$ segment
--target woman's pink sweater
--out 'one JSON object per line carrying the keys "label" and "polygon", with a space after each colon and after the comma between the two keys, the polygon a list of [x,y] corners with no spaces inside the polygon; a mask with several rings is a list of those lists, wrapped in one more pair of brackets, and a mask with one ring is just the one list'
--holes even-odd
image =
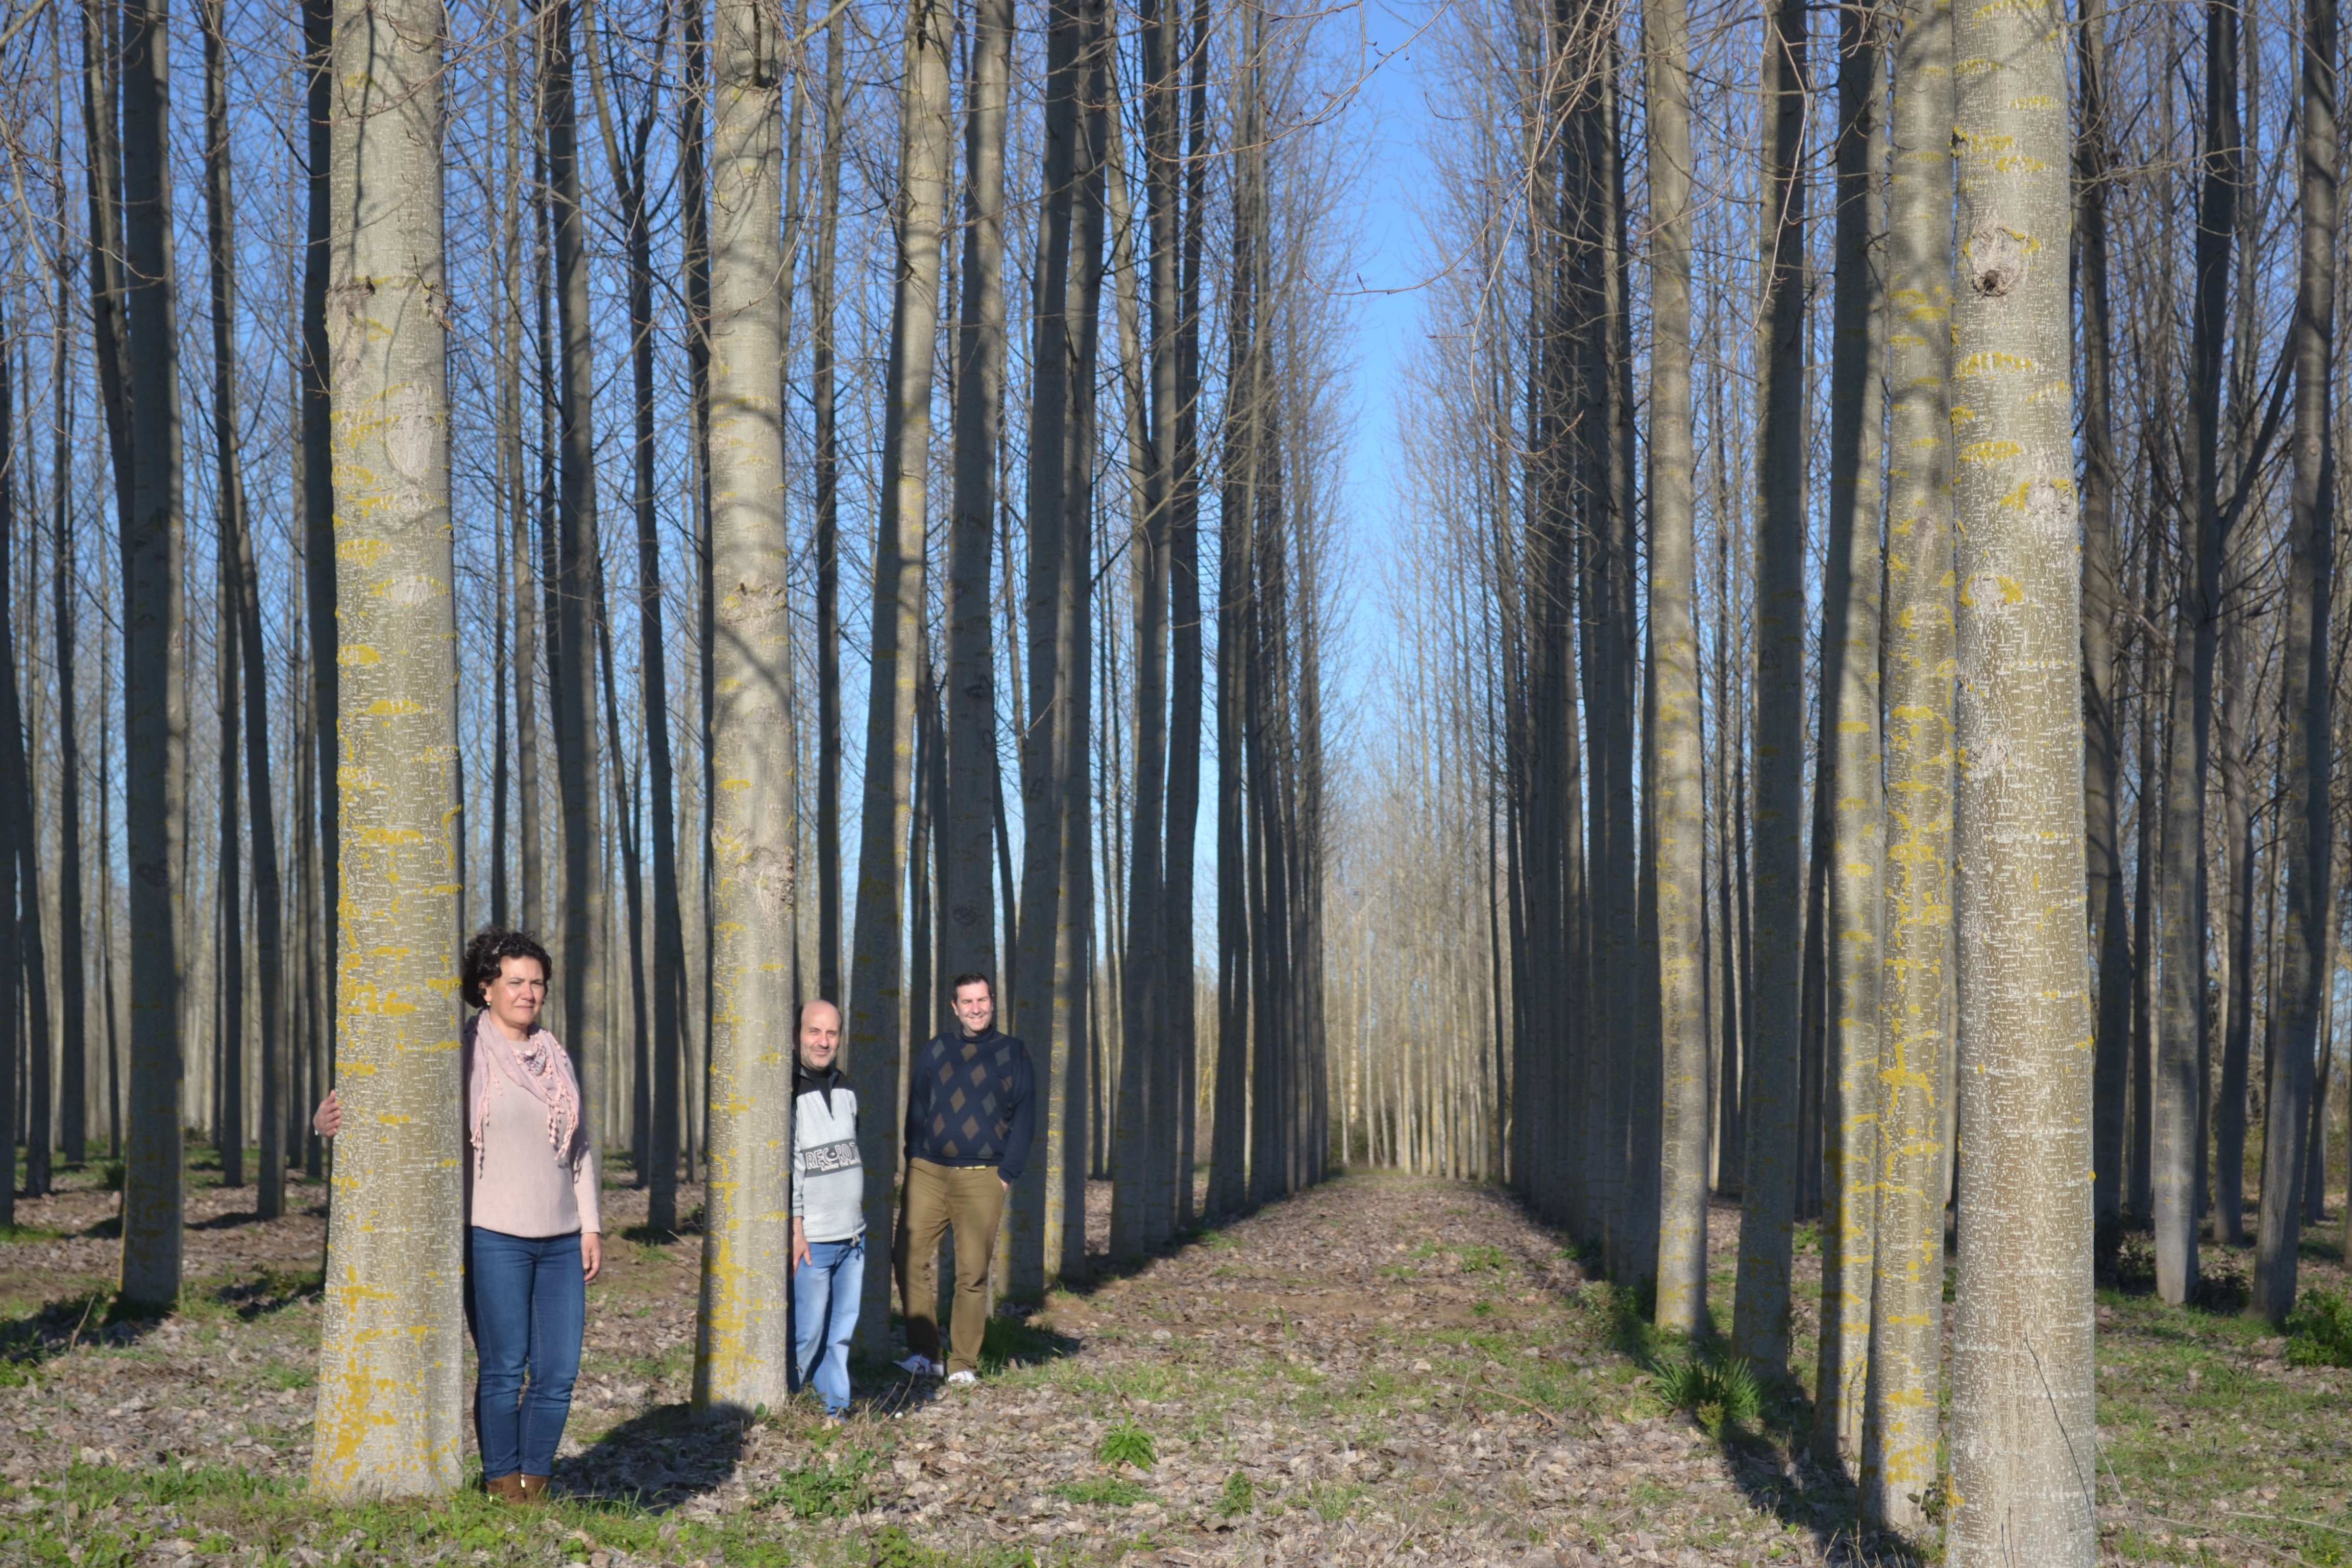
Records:
{"label": "woman's pink sweater", "polygon": [[[520,1085],[507,1078],[494,1056],[490,1069],[494,1079],[480,1158],[481,1173],[477,1179],[470,1137],[475,1106],[467,1105],[468,1144],[465,1167],[469,1181],[470,1225],[512,1236],[539,1239],[580,1231],[601,1231],[596,1163],[583,1137],[578,1155],[568,1164],[558,1161],[550,1141],[547,1109]],[[471,1083],[470,1037],[461,1067],[462,1082]],[[486,1016],[477,1026],[484,1030],[499,1026]]]}

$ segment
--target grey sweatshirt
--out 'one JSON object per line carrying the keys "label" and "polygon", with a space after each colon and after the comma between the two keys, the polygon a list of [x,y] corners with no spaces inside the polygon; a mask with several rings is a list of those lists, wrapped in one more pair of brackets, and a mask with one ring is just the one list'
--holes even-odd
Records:
{"label": "grey sweatshirt", "polygon": [[862,1163],[857,1139],[857,1100],[837,1067],[817,1075],[797,1067],[794,1073],[795,1106],[791,1167],[791,1214],[803,1221],[806,1238],[811,1243],[847,1241],[864,1234]]}

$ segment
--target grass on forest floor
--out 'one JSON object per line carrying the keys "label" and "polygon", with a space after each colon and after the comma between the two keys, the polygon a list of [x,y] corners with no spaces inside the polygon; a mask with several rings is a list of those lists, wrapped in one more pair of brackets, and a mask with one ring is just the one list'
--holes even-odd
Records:
{"label": "grass on forest floor", "polygon": [[[1364,1447],[1411,1432],[1456,1445],[1491,1416],[1536,1415],[1558,1435],[1654,1415],[1676,1401],[1660,1371],[1691,1352],[1652,1332],[1636,1294],[1603,1283],[1562,1292],[1497,1247],[1402,1246],[1380,1272],[1467,1293],[1460,1320],[1371,1327],[1386,1364],[1331,1370],[1324,1344],[1277,1304],[1264,1309],[1273,1335],[1246,1347],[1197,1341],[1163,1294],[1112,1300],[1124,1276],[1053,1298],[1032,1318],[992,1321],[982,1370],[1007,1396],[1053,1388],[1064,1404],[1103,1422],[1141,1417],[1161,1447],[1187,1444],[1226,1471],[1230,1510],[1337,1521],[1399,1504],[1378,1489],[1326,1479],[1271,1492],[1233,1468],[1236,1425],[1270,1419],[1287,1432],[1344,1432]],[[299,1480],[272,1480],[230,1466],[83,1466],[0,1491],[0,1560],[125,1568],[174,1541],[207,1555],[235,1553],[258,1566],[458,1558],[512,1564],[594,1563],[598,1554],[681,1563],[947,1568],[950,1553],[897,1528],[841,1527],[913,1430],[861,1416],[831,1441],[797,1405],[767,1422],[817,1451],[762,1489],[756,1507],[717,1516],[623,1499],[567,1498],[537,1513],[505,1510],[471,1492],[436,1503],[337,1507],[309,1496]],[[2102,1544],[2125,1562],[2293,1561],[2352,1565],[2352,1425],[2342,1415],[2352,1370],[2293,1366],[2294,1346],[2242,1312],[2243,1251],[2208,1247],[2202,1306],[2168,1309],[2147,1289],[2127,1237],[2115,1283],[2098,1293]],[[1752,1414],[1736,1400],[1698,1401],[1701,1423],[1738,1477],[1733,1491],[1710,1502],[1656,1481],[1635,1484],[1595,1545],[1650,1528],[1765,1563],[1852,1531],[1853,1489],[1801,1459],[1811,1436],[1811,1336],[1802,1327],[1819,1295],[1801,1268],[1793,1385],[1763,1394]],[[318,1290],[315,1272],[259,1269],[192,1287],[180,1313],[198,1337],[279,1320]],[[1049,1547],[956,1548],[955,1568],[1043,1567],[1115,1553],[1149,1537],[1128,1533]],[[1122,1515],[1154,1493],[1156,1483],[1110,1471],[1052,1488],[1066,1502]],[[17,1380],[72,1347],[46,1318],[28,1340],[23,1317],[0,1328],[0,1376],[22,1346],[42,1345]],[[1443,1490],[1412,1500],[1433,1529],[1467,1528],[1497,1507]],[[1232,1259],[1265,1279],[1288,1279],[1235,1236],[1208,1231],[1181,1244],[1203,1258]],[[1080,1336],[1060,1326],[1072,1310],[1102,1316],[1086,1340],[1147,1346],[1171,1331],[1162,1354],[1081,1358]],[[673,1384],[685,1372],[676,1348],[660,1355],[605,1356],[605,1370]],[[583,1443],[631,1426],[684,1421],[675,1405],[610,1423],[574,1407]],[[2305,1243],[2306,1277],[2340,1294],[2344,1262],[2331,1239]],[[1709,1300],[1720,1336],[1728,1331],[1734,1280],[1727,1268],[1713,1275]],[[82,1339],[79,1352],[136,1358],[149,1352],[137,1337]],[[691,1244],[649,1237],[633,1244],[649,1262],[676,1263]],[[309,1382],[295,1345],[266,1379],[289,1389]],[[888,1368],[860,1365],[861,1390],[887,1384]],[[637,1302],[614,1297],[604,1310],[642,1316]],[[1890,1546],[1881,1563],[1933,1561]]]}

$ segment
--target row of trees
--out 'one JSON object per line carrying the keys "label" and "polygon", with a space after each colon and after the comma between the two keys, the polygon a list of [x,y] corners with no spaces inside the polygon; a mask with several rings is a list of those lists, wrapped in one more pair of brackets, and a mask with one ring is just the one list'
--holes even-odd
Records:
{"label": "row of trees", "polygon": [[[1045,1142],[1010,1209],[1006,1286],[1021,1296],[1086,1271],[1085,1180],[1114,1174],[1113,1252],[1157,1247],[1209,1204],[1230,1211],[1318,1180],[1328,1163],[1322,1049],[1326,580],[1344,426],[1335,207],[1347,176],[1317,24],[1246,6],[832,6],[313,2],[289,15],[90,1],[29,13],[5,34],[10,226],[5,539],[36,563],[0,580],[30,718],[0,717],[0,860],[20,867],[17,1042],[33,1098],[16,1121],[43,1191],[49,1151],[112,1141],[124,1164],[123,1299],[160,1306],[178,1293],[187,1127],[276,1215],[314,1096],[341,1088],[315,1478],[335,1494],[444,1490],[458,1475],[454,957],[481,919],[541,928],[557,955],[551,1023],[575,1051],[597,1140],[646,1187],[655,1226],[679,1226],[678,1180],[706,1180],[698,1406],[716,1415],[782,1399],[784,1235],[777,1218],[793,1002],[843,997],[851,1070],[872,1106],[897,1100],[907,1048],[945,1023],[947,976],[1001,972],[1007,1026],[1028,1037],[1050,1106]],[[1193,984],[1202,796],[1213,800],[1219,979]],[[867,1116],[868,1167],[895,1166],[897,1116]],[[203,56],[204,115],[184,107],[175,44]],[[887,1333],[887,1270],[875,1269],[862,1332]],[[200,299],[212,324],[210,356],[180,326]],[[887,1233],[890,1182],[874,1181],[872,1224]]]}
{"label": "row of trees", "polygon": [[[1332,877],[1349,918],[1334,946],[1334,1094],[1350,1155],[1507,1178],[1652,1298],[1662,1329],[1709,1334],[1705,1236],[1711,1193],[1741,1205],[1728,1352],[1787,1378],[1794,1222],[1818,1219],[1823,1282],[1813,1393],[1819,1452],[1856,1464],[1873,1523],[1923,1528],[1948,1481],[1955,1561],[1997,1561],[2021,1539],[2043,1561],[2092,1561],[2092,1289],[2097,1240],[2149,1226],[2164,1299],[2196,1291],[2200,1219],[2227,1245],[2255,1241],[2254,1305],[2275,1321],[2293,1305],[2300,1227],[2320,1216],[2348,803],[2333,760],[2347,722],[2335,545],[2352,521],[2335,478],[2339,49],[2335,7],[2157,9],[1769,5],[1760,20],[1671,0],[1545,7],[1498,2],[1450,11],[1429,36],[1437,104],[1464,106],[1425,151],[1443,175],[1423,215],[1434,285],[1401,422],[1403,560],[1389,600],[1413,639],[1389,658],[1382,698],[1427,748],[1349,774]],[[1948,1196],[1959,1268],[1948,1425],[1938,1415]]]}

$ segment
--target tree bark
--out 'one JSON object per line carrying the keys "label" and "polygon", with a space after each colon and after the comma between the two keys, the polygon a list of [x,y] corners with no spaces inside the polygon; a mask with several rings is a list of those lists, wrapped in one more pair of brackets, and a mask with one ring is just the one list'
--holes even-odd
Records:
{"label": "tree bark", "polygon": [[[743,1420],[763,1405],[779,1409],[789,1389],[790,1218],[775,1199],[788,1183],[794,1001],[790,983],[796,888],[793,755],[790,743],[789,542],[784,512],[785,453],[775,367],[781,359],[782,68],[773,20],[755,0],[725,0],[716,10],[712,41],[709,350],[710,562],[716,637],[710,652],[712,793],[707,804],[713,895],[705,1225],[693,1407],[699,1420]],[[866,1127],[891,1124],[890,1079],[862,1058],[856,1064]]]}
{"label": "tree bark", "polygon": [[1878,248],[1885,227],[1885,63],[1875,7],[1852,3],[1841,7],[1829,541],[1825,569],[1822,694],[1824,752],[1833,758],[1830,818],[1834,838],[1826,889],[1823,1132],[1822,1299],[1813,1435],[1815,1453],[1827,1462],[1860,1456],[1872,1312],[1885,955],[1882,935],[1886,828],[1881,740],[1881,487],[1885,312]]}
{"label": "tree bark", "polygon": [[1803,823],[1805,410],[1803,374],[1804,185],[1801,161],[1807,85],[1804,12],[1799,0],[1778,0],[1767,16],[1762,97],[1765,141],[1761,244],[1767,298],[1758,333],[1759,405],[1756,573],[1757,790],[1754,823],[1757,1029],[1749,1064],[1740,1256],[1735,1299],[1734,1349],[1768,1382],[1785,1380],[1789,1365],[1790,1275],[1796,1190]]}
{"label": "tree bark", "polygon": [[815,833],[818,879],[817,988],[819,995],[840,1005],[845,1000],[841,973],[840,787],[842,737],[839,658],[838,563],[838,461],[835,406],[835,272],[844,126],[845,20],[837,13],[829,27],[825,72],[825,121],[819,166],[820,197],[812,300],[814,331],[812,348],[816,647],[818,690],[818,766]]}
{"label": "tree bark", "polygon": [[2333,900],[2331,621],[2336,496],[2332,382],[2338,232],[2338,25],[2336,0],[2305,0],[2301,64],[2299,277],[2294,345],[2296,377],[2289,574],[2280,690],[2282,800],[2279,850],[2288,879],[2269,1061],[2253,1308],[2275,1325],[2283,1323],[2294,1303],[2316,1047],[2323,1038],[2322,1016],[2332,990],[2331,931],[2336,917]]}
{"label": "tree bark", "polygon": [[1003,434],[1005,355],[1004,247],[1004,168],[1013,16],[1013,0],[979,0],[973,17],[966,131],[966,218],[970,230],[963,261],[954,437],[954,478],[947,595],[947,791],[937,826],[947,879],[938,891],[942,908],[940,968],[945,975],[974,971],[996,977],[995,905],[991,883],[997,731],[990,568],[998,489],[997,455]]}
{"label": "tree bark", "polygon": [[2054,1568],[2091,1568],[2096,1555],[2091,1136],[2087,931],[2082,905],[2083,696],[2079,668],[2082,614],[2069,368],[2074,340],[2065,266],[2072,214],[2064,16],[2039,0],[2004,11],[1955,6],[1953,56],[1959,62],[1954,141],[1959,163],[1953,385],[1958,583],[1956,732],[1961,758],[1955,818],[1960,1163],[1948,1549],[1955,1568],[2015,1563],[2021,1552]]}
{"label": "tree bark", "polygon": [[[574,0],[541,0],[540,68],[559,353],[556,380],[559,431],[553,621],[550,668],[564,854],[562,937],[556,975],[562,1006],[553,1026],[568,1039],[582,1084],[584,1113],[600,1101],[604,1086],[588,1081],[614,1064],[604,982],[605,900],[600,742],[594,705],[599,551],[593,447],[595,388],[583,198],[578,155],[572,30]],[[589,1114],[592,1143],[602,1132]]]}
{"label": "tree bark", "polygon": [[2084,0],[2077,52],[2080,127],[2076,141],[2076,283],[2079,289],[2084,461],[2080,479],[2084,541],[2083,650],[2085,705],[2086,836],[2089,851],[2086,895],[2097,961],[2095,1063],[2095,1207],[2101,1220],[2120,1213],[2134,975],[2130,931],[2126,924],[2121,826],[2122,754],[2121,664],[2116,646],[2122,605],[2122,565],[2114,511],[2116,483],[2107,221],[2111,156],[2107,91],[2107,19],[2105,0]]}
{"label": "tree bark", "polygon": [[340,0],[333,31],[332,215],[327,310],[332,363],[339,641],[318,653],[348,669],[357,721],[344,732],[341,944],[354,965],[338,988],[344,1130],[338,1141],[330,1229],[311,1486],[334,1500],[451,1493],[461,1484],[463,1095],[457,1070],[455,814],[456,658],[441,163],[441,16],[418,0]]}
{"label": "tree bark", "polygon": [[2190,396],[2197,468],[2179,545],[2183,564],[2176,611],[2164,855],[2164,938],[2154,1111],[2155,1242],[2158,1295],[2172,1304],[2185,1303],[2198,1279],[2198,1226],[2203,1205],[2205,1079],[2210,1051],[2206,1006],[2208,872],[2204,841],[2223,539],[2219,497],[2221,402],[2228,286],[2242,149],[2237,125],[2237,9],[2229,0],[2210,0],[2207,6],[2205,157],[2199,203]]}
{"label": "tree bark", "polygon": [[1888,208],[1886,375],[1890,407],[1884,655],[1885,866],[1877,1186],[1869,1355],[1865,1383],[1861,1481],[1864,1519],[1882,1528],[1916,1532],[1929,1521],[1925,1505],[1937,1481],[1939,1373],[1942,1334],[1944,1163],[1951,976],[1954,595],[1953,458],[1949,411],[1953,98],[1951,8],[1941,0],[1912,0],[1897,14]]}
{"label": "tree bark", "polygon": [[52,479],[52,622],[58,736],[58,915],[60,999],[60,1142],[68,1162],[79,1164],[88,1158],[89,1062],[84,923],[81,814],[81,755],[79,740],[74,574],[78,553],[69,494],[72,428],[66,375],[68,324],[71,318],[68,268],[58,268],[53,355],[59,371],[54,385]]}
{"label": "tree bark", "polygon": [[1651,852],[1656,892],[1663,1122],[1659,1148],[1655,1324],[1696,1338],[1712,1329],[1706,1302],[1709,1060],[1702,956],[1705,814],[1701,775],[1700,694],[1696,616],[1695,474],[1691,397],[1691,174],[1688,16],[1684,0],[1645,0],[1643,19],[1646,60],[1650,205],[1656,226],[1651,251],[1650,651],[1655,686],[1653,755],[1657,768]]}
{"label": "tree bark", "polygon": [[181,902],[184,863],[187,700],[184,685],[182,458],[169,169],[169,73],[163,0],[148,0],[126,11],[122,67],[124,248],[128,299],[131,434],[134,475],[134,512],[124,542],[125,807],[130,876],[131,1020],[121,1289],[127,1303],[168,1307],[180,1289],[184,1200]]}
{"label": "tree bark", "polygon": [[[887,403],[873,582],[870,676],[847,1037],[850,1064],[870,1111],[861,1121],[865,1166],[877,1176],[866,1183],[867,1234],[877,1238],[890,1235],[891,1187],[878,1173],[898,1167],[899,1134],[902,952],[917,681],[925,603],[926,535],[931,404],[940,278],[940,227],[950,153],[947,17],[937,0],[908,0],[902,41],[904,69],[899,127],[899,186],[895,204],[898,259],[890,352],[884,391]],[[868,1268],[857,1339],[871,1353],[887,1344],[890,1269]]]}

